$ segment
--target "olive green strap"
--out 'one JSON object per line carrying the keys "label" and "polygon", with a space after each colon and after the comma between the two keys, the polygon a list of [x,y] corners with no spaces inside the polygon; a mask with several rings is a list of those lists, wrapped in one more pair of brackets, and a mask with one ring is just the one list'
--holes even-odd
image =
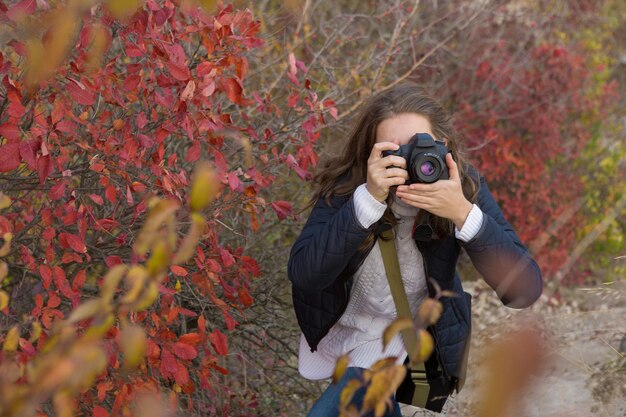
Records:
{"label": "olive green strap", "polygon": [[[413,320],[405,290],[402,281],[395,243],[395,238],[392,229],[384,230],[381,235],[382,239],[378,239],[386,273],[394,303],[396,307],[398,318],[406,317]],[[402,335],[405,347],[411,361],[414,365],[409,370],[411,373],[411,378],[416,385],[412,405],[418,406],[424,408],[428,400],[430,387],[427,380],[424,364],[421,362],[417,364],[414,356],[416,352],[416,347],[418,343],[416,333],[412,328],[402,330]]]}

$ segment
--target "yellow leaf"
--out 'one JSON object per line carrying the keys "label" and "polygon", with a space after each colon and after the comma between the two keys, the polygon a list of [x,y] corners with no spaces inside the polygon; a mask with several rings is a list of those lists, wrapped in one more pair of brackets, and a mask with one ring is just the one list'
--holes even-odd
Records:
{"label": "yellow leaf", "polygon": [[155,282],[150,282],[147,287],[142,294],[137,300],[131,307],[133,311],[139,312],[144,310],[152,306],[158,297],[159,291],[158,284]]}
{"label": "yellow leaf", "polygon": [[144,288],[146,283],[148,279],[148,272],[145,268],[141,266],[135,265],[130,269],[126,275],[126,281],[128,288],[127,292],[121,300],[121,304],[130,304],[136,301],[138,297],[141,293]]}
{"label": "yellow leaf", "polygon": [[69,392],[65,390],[56,392],[53,398],[53,403],[56,414],[59,417],[73,417],[75,409],[75,403],[72,398]]}
{"label": "yellow leaf", "polygon": [[418,312],[418,316],[420,321],[423,325],[428,326],[436,323],[440,316],[443,310],[442,304],[438,301],[432,298],[426,298],[419,307]]}
{"label": "yellow leaf", "polygon": [[337,360],[336,364],[332,377],[332,381],[336,384],[342,377],[346,371],[350,361],[348,354],[340,356]]}
{"label": "yellow leaf", "polygon": [[214,12],[217,4],[217,0],[198,0],[198,2],[202,7],[204,9],[208,12]]}
{"label": "yellow leaf", "polygon": [[420,329],[418,335],[418,343],[416,346],[416,351],[413,356],[415,359],[416,363],[425,362],[430,356],[434,348],[434,341],[430,333],[424,329]]}
{"label": "yellow leaf", "polygon": [[97,314],[102,311],[103,307],[103,303],[101,299],[92,299],[81,304],[72,311],[67,321],[70,324],[76,323],[93,317]]}
{"label": "yellow leaf", "polygon": [[48,66],[45,62],[45,49],[41,40],[39,39],[31,39],[26,42],[26,54],[27,70],[25,78],[25,84],[29,86],[34,86],[44,79],[46,75]]}
{"label": "yellow leaf", "polygon": [[45,64],[49,73],[45,74],[46,77],[60,65],[65,59],[74,41],[80,20],[79,16],[75,13],[69,10],[60,9],[56,13],[54,21],[49,34],[44,41],[44,46],[46,51],[45,60]]}
{"label": "yellow leaf", "polygon": [[200,163],[197,166],[195,171],[190,193],[190,208],[192,212],[196,212],[205,208],[215,197],[219,189],[219,182],[213,170],[208,163]]}
{"label": "yellow leaf", "polygon": [[154,198],[148,201],[149,213],[136,241],[135,248],[135,252],[139,255],[145,255],[156,242],[162,241],[158,233],[160,227],[165,223],[173,221],[175,213],[179,206],[174,200]]}
{"label": "yellow leaf", "polygon": [[8,332],[5,338],[3,345],[3,351],[8,352],[13,352],[17,350],[19,339],[19,329],[17,325],[14,325]]}
{"label": "yellow leaf", "polygon": [[96,69],[101,66],[102,58],[104,54],[107,47],[107,29],[102,25],[97,24],[91,26],[90,31],[91,37],[92,37],[90,46],[88,51],[87,60],[88,67],[91,69]]}
{"label": "yellow leaf", "polygon": [[203,235],[206,227],[206,222],[204,218],[197,213],[192,213],[191,216],[192,223],[178,250],[173,259],[173,264],[183,264],[191,258],[195,252],[196,246]]}
{"label": "yellow leaf", "polygon": [[0,249],[0,257],[4,257],[5,256],[9,253],[10,249],[10,245],[13,237],[13,233],[7,232],[2,237],[4,241],[4,243]]}
{"label": "yellow leaf", "polygon": [[406,367],[402,365],[393,365],[373,373],[370,385],[369,385],[364,397],[364,403],[363,401],[364,410],[376,410],[380,403],[385,404],[387,400],[391,397],[403,380],[406,374]]}
{"label": "yellow leaf", "polygon": [[358,389],[362,386],[361,382],[357,379],[351,379],[342,390],[340,396],[340,408],[344,408],[348,406],[354,395]]}
{"label": "yellow leaf", "polygon": [[83,336],[87,339],[99,339],[112,327],[115,322],[115,318],[113,314],[99,315],[85,332]]}
{"label": "yellow leaf", "polygon": [[369,369],[373,372],[377,372],[384,369],[394,365],[397,359],[396,357],[388,357],[379,360],[374,363]]}
{"label": "yellow leaf", "polygon": [[386,401],[384,400],[379,400],[375,407],[375,417],[381,417],[384,415],[386,408]]}
{"label": "yellow leaf", "polygon": [[33,321],[31,327],[31,334],[29,340],[32,344],[33,343],[38,340],[41,334],[42,329],[40,324],[38,323],[40,322]]}
{"label": "yellow leaf", "polygon": [[8,274],[8,266],[6,262],[0,261],[0,281],[4,279]]}
{"label": "yellow leaf", "polygon": [[383,351],[390,341],[400,332],[404,330],[413,328],[413,321],[409,318],[405,317],[401,317],[393,321],[390,325],[386,327],[383,333]]}
{"label": "yellow leaf", "polygon": [[385,372],[381,371],[374,374],[365,394],[363,402],[363,406],[364,410],[373,410],[380,399],[385,397],[387,380],[385,376]]}
{"label": "yellow leaf", "polygon": [[101,297],[104,303],[110,302],[113,298],[120,282],[124,275],[128,269],[126,265],[119,264],[116,265],[108,271],[103,280],[103,283],[100,292]]}
{"label": "yellow leaf", "polygon": [[9,301],[9,297],[7,293],[3,291],[0,290],[0,310],[4,310],[8,305]]}
{"label": "yellow leaf", "polygon": [[170,257],[171,253],[170,247],[167,243],[162,240],[158,240],[153,247],[151,256],[146,263],[146,267],[148,272],[151,276],[156,277],[167,269],[171,259]]}
{"label": "yellow leaf", "polygon": [[7,196],[1,192],[0,193],[0,210],[4,209],[10,206],[11,204],[11,199]]}
{"label": "yellow leaf", "polygon": [[132,16],[141,4],[140,0],[107,0],[106,6],[112,15],[118,19],[122,20]]}
{"label": "yellow leaf", "polygon": [[119,340],[120,347],[125,359],[124,366],[128,369],[137,367],[143,360],[146,352],[146,336],[143,329],[136,325],[126,325],[122,330]]}

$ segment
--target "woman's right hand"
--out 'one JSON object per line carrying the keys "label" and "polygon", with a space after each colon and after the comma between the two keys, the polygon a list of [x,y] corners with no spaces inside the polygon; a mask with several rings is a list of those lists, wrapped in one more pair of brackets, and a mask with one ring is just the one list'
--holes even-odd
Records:
{"label": "woman's right hand", "polygon": [[[371,152],[368,161],[366,189],[377,201],[384,202],[387,198],[391,187],[404,184],[408,178],[408,173],[406,170],[406,160],[400,156],[390,155],[383,158],[382,152],[388,150],[395,150],[399,149],[399,145],[391,142],[379,142],[374,145]],[[387,167],[393,166],[392,169]]]}

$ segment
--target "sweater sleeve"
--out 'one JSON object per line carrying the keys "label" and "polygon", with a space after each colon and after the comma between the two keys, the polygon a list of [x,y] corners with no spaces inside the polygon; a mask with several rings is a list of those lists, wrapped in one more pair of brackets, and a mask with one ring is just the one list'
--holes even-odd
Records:
{"label": "sweater sleeve", "polygon": [[377,201],[368,191],[365,184],[362,184],[356,189],[353,197],[356,217],[359,222],[364,228],[368,228],[379,220],[383,216],[388,204]]}
{"label": "sweater sleeve", "polygon": [[480,229],[482,225],[483,219],[483,214],[478,205],[474,204],[465,222],[460,231],[455,225],[455,237],[463,242],[467,242],[473,238],[477,234]]}
{"label": "sweater sleeve", "polygon": [[537,264],[520,240],[513,228],[506,220],[498,205],[489,190],[484,178],[481,177],[477,204],[483,212],[483,220],[480,228],[474,237],[466,242],[460,241],[475,267],[485,280],[496,292],[504,304],[510,307],[519,308],[528,307],[538,299],[542,292],[543,284],[541,272]]}

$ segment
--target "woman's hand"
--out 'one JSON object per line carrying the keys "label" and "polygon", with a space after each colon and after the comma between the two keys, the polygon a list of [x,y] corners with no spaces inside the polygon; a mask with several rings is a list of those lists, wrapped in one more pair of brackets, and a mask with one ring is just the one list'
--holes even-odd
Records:
{"label": "woman's hand", "polygon": [[[393,155],[382,157],[382,152],[386,150],[395,150],[399,149],[399,145],[389,142],[379,142],[374,145],[368,160],[366,189],[377,200],[381,202],[385,201],[388,195],[390,187],[405,183],[408,178],[408,173],[406,170],[406,160],[401,157]],[[395,166],[392,168],[386,168],[391,166]]]}
{"label": "woman's hand", "polygon": [[463,193],[458,168],[450,153],[446,154],[446,161],[449,171],[449,180],[439,180],[430,184],[419,183],[399,186],[396,193],[402,200],[408,204],[418,208],[423,209],[437,216],[447,218],[453,221],[457,229],[461,229],[472,208],[472,204],[466,199]]}

